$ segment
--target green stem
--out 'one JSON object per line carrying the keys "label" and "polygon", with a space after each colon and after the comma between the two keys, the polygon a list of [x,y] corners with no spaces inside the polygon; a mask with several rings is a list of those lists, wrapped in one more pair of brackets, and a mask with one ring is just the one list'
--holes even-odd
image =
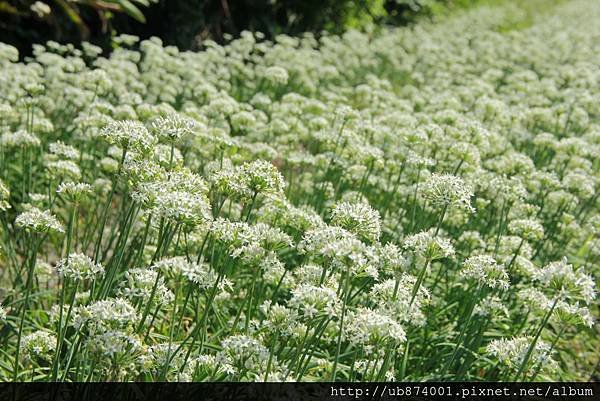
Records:
{"label": "green stem", "polygon": [[550,318],[558,302],[559,298],[558,296],[554,301],[551,308],[547,313],[541,323],[538,329],[534,338],[529,347],[517,373],[514,378],[514,381],[517,381],[520,376],[524,371],[531,355],[533,351],[542,332]]}
{"label": "green stem", "polygon": [[472,319],[474,307],[479,299],[483,286],[479,285],[475,296],[472,300],[471,304],[469,305],[467,319],[466,323],[464,323],[462,327],[451,357],[445,366],[441,376],[445,375],[448,371],[456,358],[460,349],[463,344],[463,338],[465,334],[468,329]]}
{"label": "green stem", "polygon": [[346,266],[344,285],[342,311],[340,321],[340,325],[337,340],[336,350],[334,362],[332,370],[331,381],[335,383],[337,372],[337,368],[339,357],[341,350],[341,345],[343,333],[343,328],[344,320],[346,313],[348,297],[349,292],[350,276],[350,268]]}
{"label": "green stem", "polygon": [[424,279],[425,274],[431,260],[427,259],[426,259],[425,263],[420,271],[416,282],[411,293],[411,298],[408,307],[409,308],[411,307],[413,302]]}
{"label": "green stem", "polygon": [[98,234],[98,238],[95,246],[94,253],[94,260],[98,260],[99,255],[101,248],[102,240],[107,220],[108,215],[108,211],[112,203],[112,200],[116,191],[117,181],[121,173],[124,161],[126,156],[127,150],[126,148],[123,148],[122,153],[117,172],[112,178],[111,189],[110,193],[102,213],[101,222]]}
{"label": "green stem", "polygon": [[17,381],[19,369],[19,362],[21,342],[22,335],[24,324],[25,316],[28,306],[32,287],[38,249],[43,241],[43,239],[39,239],[36,243],[33,238],[34,245],[31,253],[29,265],[28,274],[26,285],[25,296],[22,308],[17,339],[17,343],[15,355],[15,359],[13,373],[13,381]]}

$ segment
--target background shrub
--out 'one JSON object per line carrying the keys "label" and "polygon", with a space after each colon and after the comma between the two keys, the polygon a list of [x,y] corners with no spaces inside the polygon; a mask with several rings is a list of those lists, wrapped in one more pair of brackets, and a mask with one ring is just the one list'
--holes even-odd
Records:
{"label": "background shrub", "polygon": [[108,49],[112,35],[123,33],[135,34],[143,38],[159,36],[165,44],[175,45],[184,50],[197,49],[201,40],[208,38],[221,42],[230,34],[236,36],[243,30],[261,31],[271,37],[279,33],[296,34],[307,31],[318,32],[322,30],[337,33],[352,28],[364,30],[377,24],[405,24],[419,15],[431,15],[445,8],[471,4],[477,0],[246,0],[113,0],[109,1],[85,0],[74,2],[63,0],[53,0],[46,2],[27,0],[0,0],[0,41],[16,46],[22,54],[30,54],[32,43],[44,43],[49,40],[65,43],[77,43],[86,40]]}

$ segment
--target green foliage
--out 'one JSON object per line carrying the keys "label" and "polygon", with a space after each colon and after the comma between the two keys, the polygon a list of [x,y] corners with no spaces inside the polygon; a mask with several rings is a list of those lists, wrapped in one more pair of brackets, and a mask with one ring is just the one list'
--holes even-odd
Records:
{"label": "green foliage", "polygon": [[412,27],[303,36],[278,35],[272,40],[248,31],[223,45],[205,40],[205,52],[180,51],[156,38],[142,40],[129,34],[113,38],[114,52],[105,56],[88,42],[79,47],[52,42],[35,46],[34,55],[20,62],[16,48],[0,43],[0,380],[69,381],[254,381],[277,380],[330,381],[480,381],[588,380],[596,374],[599,332],[596,288],[600,278],[600,86],[600,61],[595,50],[600,42],[600,11],[588,0],[537,10],[528,6],[481,7],[446,18],[424,18]]}
{"label": "green foliage", "polygon": [[79,43],[85,39],[108,49],[111,37],[121,33],[135,34],[143,38],[158,36],[166,43],[185,49],[196,49],[201,40],[208,38],[221,42],[230,35],[238,36],[242,30],[260,31],[272,37],[278,34],[298,34],[309,31],[317,33],[323,30],[333,33],[341,33],[349,29],[372,30],[377,26],[405,24],[422,15],[431,16],[459,7],[463,7],[480,2],[478,0],[246,0],[84,0],[76,2],[61,0],[46,3],[30,0],[22,0],[11,2],[0,0],[0,16],[4,20],[0,27],[0,37],[3,41],[16,46],[22,54],[30,54],[32,43],[44,43],[49,40],[61,42]]}
{"label": "green foliage", "polygon": [[6,1],[0,0],[0,17],[2,21],[0,25],[0,37],[5,41],[17,46],[21,51],[30,52],[32,43],[45,42],[49,40],[77,42],[84,40],[98,40],[110,33],[111,20],[117,15],[122,14],[131,20],[141,23],[147,22],[143,10],[154,4],[158,0],[82,0],[77,2],[68,0],[57,0],[50,2],[27,0]]}

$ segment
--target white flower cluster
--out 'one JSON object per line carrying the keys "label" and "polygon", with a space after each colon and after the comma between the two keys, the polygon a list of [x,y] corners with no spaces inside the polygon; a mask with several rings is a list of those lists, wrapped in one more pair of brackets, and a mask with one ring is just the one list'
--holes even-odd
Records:
{"label": "white flower cluster", "polygon": [[160,305],[169,305],[174,299],[174,295],[165,285],[164,278],[158,276],[158,271],[144,268],[134,268],[126,271],[123,280],[120,284],[117,294],[135,303],[141,302],[145,305],[150,302],[154,302]]}
{"label": "white flower cluster", "polygon": [[[217,354],[216,359],[223,365],[228,365],[228,373],[236,375],[242,380],[260,380],[265,378],[260,375],[265,373],[269,363],[270,355],[268,349],[257,339],[242,335],[235,335],[225,338],[221,343],[222,350]],[[275,372],[279,369],[277,360],[271,357],[271,362],[274,367],[271,373]],[[272,377],[270,381],[274,381]]]}
{"label": "white flower cluster", "polygon": [[6,185],[1,179],[0,181],[0,211],[4,212],[10,208],[11,207],[9,202],[10,196],[10,191]]}
{"label": "white flower cluster", "polygon": [[149,213],[186,225],[193,226],[201,224],[211,220],[212,216],[210,209],[210,203],[207,196],[208,189],[204,180],[189,170],[185,169],[177,172],[159,174],[158,177],[152,177],[137,184],[132,196],[135,200],[143,205]]}
{"label": "white flower cluster", "polygon": [[411,304],[412,292],[415,287],[416,282],[416,278],[407,274],[403,274],[395,280],[389,279],[374,285],[368,297],[376,304],[379,310],[384,311],[390,315],[395,317],[399,322],[406,322],[413,325],[422,326],[426,323],[425,307],[430,303],[431,295],[429,291],[423,287],[419,288]]}
{"label": "white flower cluster", "polygon": [[336,293],[333,289],[322,286],[315,286],[306,284],[302,284],[292,290],[292,296],[288,304],[290,308],[298,310],[299,315],[308,319],[312,319],[318,316],[328,316],[332,317],[339,314],[341,307],[341,302]]}
{"label": "white flower cluster", "polygon": [[437,236],[436,237],[432,231],[425,231],[406,237],[404,240],[403,245],[406,250],[424,258],[428,260],[433,260],[445,258],[450,258],[454,256],[455,252],[454,248],[448,239]]}
{"label": "white flower cluster", "polygon": [[271,256],[273,252],[279,249],[293,246],[292,240],[289,236],[279,229],[263,223],[258,223],[254,225],[250,225],[242,222],[232,222],[225,219],[221,218],[214,221],[211,226],[211,232],[214,238],[226,244],[231,256],[235,258],[240,258],[246,262],[252,264],[265,259],[266,257]]}
{"label": "white flower cluster", "polygon": [[52,359],[56,350],[57,339],[52,333],[43,330],[39,330],[25,336],[21,339],[22,343],[21,346],[23,351],[22,356],[23,360],[28,363],[32,363],[40,360],[48,362],[51,362]]}
{"label": "white flower cluster", "polygon": [[378,241],[380,236],[381,228],[379,212],[373,209],[367,203],[357,203],[341,202],[333,209],[331,223],[334,225],[344,228],[360,237],[372,242]]}
{"label": "white flower cluster", "polygon": [[15,223],[16,226],[34,232],[50,232],[54,231],[60,233],[64,232],[63,226],[51,212],[47,210],[43,211],[37,208],[33,207],[17,216]]}
{"label": "white flower cluster", "polygon": [[77,202],[86,195],[92,193],[92,188],[90,184],[84,183],[63,182],[59,185],[57,189],[57,193],[64,195],[66,199],[72,202]]}
{"label": "white flower cluster", "polygon": [[390,317],[367,308],[359,308],[349,316],[347,335],[351,343],[359,346],[364,347],[366,353],[378,352],[377,347],[386,346],[391,342],[393,347],[406,341],[406,335],[404,330],[400,324]]}
{"label": "white flower cluster", "polygon": [[481,285],[485,285],[491,288],[500,288],[506,290],[509,286],[509,277],[503,265],[497,263],[493,257],[488,255],[477,255],[469,258],[464,262],[460,273],[463,277],[474,279]]}
{"label": "white flower cluster", "polygon": [[541,285],[554,291],[557,296],[568,298],[580,299],[589,304],[593,302],[596,297],[596,285],[593,278],[585,273],[582,269],[574,269],[573,265],[569,264],[566,258],[550,263],[535,274],[534,279],[540,282]]}
{"label": "white flower cluster", "polygon": [[[227,279],[217,282],[218,278],[216,273],[208,268],[207,264],[190,262],[184,257],[174,257],[162,259],[153,265],[153,269],[161,270],[172,277],[182,276],[203,290],[207,290],[217,283],[218,289],[222,291],[231,286]],[[140,278],[149,274],[147,273],[139,272]],[[149,277],[143,280],[146,281]],[[153,273],[152,276],[156,277]],[[172,296],[172,294],[167,296]]]}
{"label": "white flower cluster", "polygon": [[574,380],[588,379],[600,341],[595,335],[600,223],[600,85],[600,10],[594,0],[559,2],[532,0],[474,7],[407,27],[385,27],[366,33],[279,35],[267,41],[260,33],[243,32],[223,45],[204,40],[200,52],[184,52],[155,38],[115,37],[110,55],[94,45],[36,44],[23,62],[14,47],[0,43],[0,270],[1,324],[0,382],[18,379],[82,381],[383,380],[512,380]]}
{"label": "white flower cluster", "polygon": [[426,199],[434,204],[446,207],[450,206],[454,206],[474,212],[474,210],[471,206],[471,198],[473,195],[472,189],[459,177],[448,174],[438,174],[434,173],[424,184],[423,195]]}
{"label": "white flower cluster", "polygon": [[96,263],[89,257],[81,253],[72,253],[57,263],[56,268],[59,275],[71,280],[91,280],[104,274],[104,267],[100,264]]}
{"label": "white flower cluster", "polygon": [[107,125],[102,131],[102,137],[106,139],[108,143],[117,145],[125,149],[129,150],[129,149],[145,153],[149,152],[154,146],[157,140],[148,130],[143,124],[137,121],[129,120],[124,120],[122,121],[114,121]]}
{"label": "white flower cluster", "polygon": [[[532,338],[524,337],[515,337],[510,339],[503,339],[492,340],[487,347],[486,351],[500,362],[508,366],[514,370],[520,369],[527,355]],[[525,372],[532,372],[537,369],[542,370],[547,370],[551,371],[556,368],[556,362],[552,357],[552,352],[549,344],[542,341],[538,341],[527,360],[525,368]]]}

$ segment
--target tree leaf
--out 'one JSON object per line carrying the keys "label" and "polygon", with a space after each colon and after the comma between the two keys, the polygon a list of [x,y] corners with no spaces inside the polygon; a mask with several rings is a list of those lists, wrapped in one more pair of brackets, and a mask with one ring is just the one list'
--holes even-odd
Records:
{"label": "tree leaf", "polygon": [[140,22],[141,22],[145,23],[146,21],[145,17],[141,11],[131,2],[128,0],[119,0],[118,2],[120,6],[124,11],[126,13]]}

